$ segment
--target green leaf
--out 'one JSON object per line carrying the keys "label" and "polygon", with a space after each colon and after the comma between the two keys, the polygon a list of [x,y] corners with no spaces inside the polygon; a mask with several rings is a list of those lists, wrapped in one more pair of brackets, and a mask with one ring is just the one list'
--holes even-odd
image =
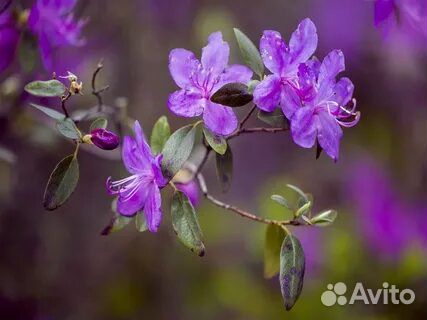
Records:
{"label": "green leaf", "polygon": [[143,232],[147,230],[148,230],[147,222],[145,216],[143,212],[138,212],[137,216],[136,214],[135,222],[136,228],[139,232]]}
{"label": "green leaf", "polygon": [[310,200],[307,194],[305,193],[299,188],[293,185],[289,184],[286,185],[286,186],[291,189],[298,193],[303,199],[304,203],[310,202]]}
{"label": "green leaf", "polygon": [[37,61],[38,53],[38,49],[37,40],[31,33],[27,32],[23,32],[21,38],[19,46],[19,53],[18,51],[20,65],[23,70],[27,73],[31,72],[34,68]]}
{"label": "green leaf", "polygon": [[211,100],[212,102],[231,107],[241,107],[247,104],[253,100],[253,96],[248,92],[248,88],[245,84],[239,83],[228,83],[223,86],[217,91],[212,95]]}
{"label": "green leaf", "polygon": [[228,146],[228,147],[224,155],[223,155],[216,153],[216,170],[217,176],[220,182],[222,189],[223,192],[227,192],[230,188],[231,186],[233,170],[233,159],[232,152],[230,146]]}
{"label": "green leaf", "polygon": [[271,199],[281,205],[281,206],[285,207],[290,210],[295,210],[294,206],[289,203],[289,201],[282,196],[280,195],[276,195],[276,194],[271,196]]}
{"label": "green leaf", "polygon": [[30,105],[36,108],[44,113],[48,116],[56,120],[60,120],[61,121],[65,119],[65,115],[53,109],[42,106],[32,103],[30,103]]}
{"label": "green leaf", "polygon": [[280,264],[280,257],[281,247],[286,234],[285,230],[278,225],[268,224],[265,235],[264,254],[264,278],[270,278],[274,276],[279,272]]}
{"label": "green leaf", "polygon": [[218,136],[213,133],[206,127],[204,127],[203,130],[204,135],[208,143],[216,153],[223,155],[224,155],[227,149],[227,143],[224,137],[220,136]]}
{"label": "green leaf", "polygon": [[280,274],[279,278],[282,295],[286,310],[290,310],[298,299],[303,287],[303,281],[305,269],[305,257],[303,249],[298,239],[293,234],[288,234],[285,238],[282,245],[280,255]]}
{"label": "green leaf", "polygon": [[35,96],[48,97],[59,97],[63,95],[66,90],[66,88],[60,81],[56,80],[49,80],[47,81],[37,81],[31,82],[24,87],[25,91]]}
{"label": "green leaf", "polygon": [[166,116],[163,116],[158,119],[153,128],[150,141],[151,148],[154,154],[158,154],[161,153],[166,142],[169,138],[171,134],[170,129],[170,127]]}
{"label": "green leaf", "polygon": [[56,125],[59,132],[64,136],[68,138],[73,139],[75,140],[80,138],[80,133],[74,122],[71,118],[66,118],[66,119],[59,121],[58,121]]}
{"label": "green leaf", "polygon": [[338,214],[336,210],[329,209],[322,212],[311,218],[310,222],[315,225],[318,226],[328,226],[332,224],[335,220]]}
{"label": "green leaf", "polygon": [[104,129],[106,128],[108,124],[108,120],[105,118],[101,117],[96,119],[91,123],[89,130],[90,131],[97,129]]}
{"label": "green leaf", "polygon": [[256,87],[260,82],[259,80],[251,80],[250,82],[249,80],[248,87],[248,91],[250,94],[254,94],[253,93]]}
{"label": "green leaf", "polygon": [[289,128],[289,122],[284,115],[281,109],[280,108],[276,108],[273,112],[267,112],[260,110],[258,112],[258,118],[265,123],[271,126],[272,127],[285,128]]}
{"label": "green leaf", "polygon": [[175,131],[166,142],[162,152],[163,156],[162,165],[162,169],[166,177],[171,178],[175,175],[189,157],[192,151],[195,141],[198,126],[189,125],[181,128]]}
{"label": "green leaf", "polygon": [[203,238],[202,234],[195,211],[186,195],[182,192],[176,191],[173,196],[171,211],[173,228],[181,242],[197,255],[202,256],[205,254],[205,247],[202,238]]}
{"label": "green leaf", "polygon": [[43,202],[43,206],[48,210],[54,210],[64,204],[74,191],[77,185],[79,177],[79,167],[77,159],[74,154],[68,156],[59,162],[51,174],[45,190]]}
{"label": "green leaf", "polygon": [[302,205],[295,213],[295,217],[306,216],[306,215],[311,213],[312,204],[313,203],[309,201]]}
{"label": "green leaf", "polygon": [[101,235],[108,235],[112,233],[120,231],[127,225],[132,221],[133,217],[128,217],[120,215],[117,210],[117,204],[118,198],[116,198],[112,201],[111,205],[111,209],[114,213],[114,215],[111,220],[109,224],[102,230]]}
{"label": "green leaf", "polygon": [[257,48],[254,44],[243,32],[236,28],[234,28],[234,32],[243,58],[246,64],[261,78],[262,78],[264,70],[264,65],[260,54]]}

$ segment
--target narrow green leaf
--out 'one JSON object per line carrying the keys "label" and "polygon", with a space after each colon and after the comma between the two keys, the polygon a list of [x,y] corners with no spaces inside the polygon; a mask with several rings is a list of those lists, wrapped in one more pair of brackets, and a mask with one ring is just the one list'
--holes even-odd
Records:
{"label": "narrow green leaf", "polygon": [[256,87],[260,82],[259,80],[250,80],[248,84],[248,91],[250,94],[254,94],[253,93]]}
{"label": "narrow green leaf", "polygon": [[220,136],[218,136],[213,133],[206,127],[204,127],[203,130],[204,135],[208,143],[216,153],[223,155],[226,152],[227,148],[227,143],[224,137]]}
{"label": "narrow green leaf", "polygon": [[234,28],[234,32],[243,58],[246,64],[261,78],[262,78],[264,70],[264,65],[260,54],[257,48],[254,44],[243,32],[236,28]]}
{"label": "narrow green leaf", "polygon": [[285,207],[290,210],[294,210],[295,209],[294,206],[289,203],[289,201],[282,196],[280,195],[276,195],[276,194],[271,196],[271,199],[279,204],[284,207]]}
{"label": "narrow green leaf", "polygon": [[56,125],[59,132],[64,136],[68,138],[73,139],[75,140],[80,138],[80,133],[74,122],[71,118],[67,118],[61,121],[58,121]]}
{"label": "narrow green leaf", "polygon": [[295,213],[295,217],[306,216],[311,213],[312,204],[309,200],[309,202],[307,202],[298,209]]}
{"label": "narrow green leaf", "polygon": [[281,109],[280,108],[276,108],[273,112],[267,112],[260,110],[258,112],[258,118],[265,123],[271,126],[272,127],[285,128],[289,128],[289,122],[284,115]]}
{"label": "narrow green leaf", "polygon": [[305,257],[303,249],[298,239],[293,234],[288,234],[285,238],[281,247],[280,260],[280,274],[279,278],[282,295],[286,310],[290,310],[298,299],[303,287],[303,281],[305,270]]}
{"label": "narrow green leaf", "polygon": [[231,107],[241,107],[247,104],[253,100],[253,96],[248,92],[248,88],[245,84],[239,83],[228,83],[223,86],[217,91],[212,95],[211,100],[212,102]]}
{"label": "narrow green leaf", "polygon": [[224,155],[223,155],[216,153],[216,170],[217,176],[220,182],[223,192],[227,192],[230,189],[232,180],[233,168],[233,159],[232,152],[230,146],[228,146],[228,147]]}
{"label": "narrow green leaf", "polygon": [[150,142],[151,148],[154,154],[158,154],[161,153],[166,142],[169,138],[171,134],[170,129],[170,127],[166,116],[163,116],[158,119],[153,128],[151,135]]}
{"label": "narrow green leaf", "polygon": [[54,210],[56,209],[66,202],[66,201],[71,195],[76,188],[79,177],[79,167],[77,159],[74,154],[68,156],[59,162],[51,174],[45,190],[43,202],[43,206],[48,210]]}
{"label": "narrow green leaf", "polygon": [[136,228],[139,232],[143,232],[147,230],[148,230],[147,222],[145,216],[143,212],[138,212],[137,216],[136,214],[135,222]]}
{"label": "narrow green leaf", "polygon": [[328,226],[332,224],[335,220],[336,219],[338,214],[336,210],[330,209],[322,212],[311,218],[310,222],[315,225],[318,226]]}
{"label": "narrow green leaf", "polygon": [[289,184],[286,185],[286,186],[291,189],[298,193],[303,199],[304,199],[305,203],[310,201],[310,200],[307,195],[306,193],[305,193],[299,188],[293,185]]}
{"label": "narrow green leaf", "polygon": [[192,151],[195,141],[198,126],[189,125],[181,128],[175,131],[166,142],[162,152],[163,156],[162,165],[162,169],[166,177],[171,178],[174,176],[183,165],[190,155]]}
{"label": "narrow green leaf", "polygon": [[194,209],[186,195],[182,192],[176,191],[173,196],[171,211],[173,228],[181,242],[197,255],[202,256],[205,254],[205,247],[203,243],[203,239],[202,232],[199,225],[195,210]]}
{"label": "narrow green leaf", "polygon": [[36,108],[44,113],[48,116],[56,120],[57,120],[61,121],[65,119],[65,115],[53,109],[42,106],[32,103],[30,103],[30,105]]}
{"label": "narrow green leaf", "polygon": [[265,235],[264,254],[264,278],[271,278],[276,275],[279,271],[280,265],[280,257],[281,247],[286,234],[285,230],[278,225],[268,224]]}
{"label": "narrow green leaf", "polygon": [[91,123],[89,130],[90,131],[97,129],[104,129],[106,128],[108,124],[108,120],[105,118],[101,117],[96,119]]}
{"label": "narrow green leaf", "polygon": [[60,81],[56,80],[49,80],[47,81],[34,81],[27,84],[24,88],[27,92],[35,96],[48,97],[55,97],[55,96],[59,97],[63,95],[66,90],[66,88]]}

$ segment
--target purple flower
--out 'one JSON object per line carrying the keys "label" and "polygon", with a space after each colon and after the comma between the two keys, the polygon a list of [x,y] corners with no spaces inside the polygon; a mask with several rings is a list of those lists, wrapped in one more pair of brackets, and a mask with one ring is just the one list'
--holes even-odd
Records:
{"label": "purple flower", "polygon": [[[345,69],[344,54],[339,50],[334,50],[327,55],[321,64],[317,59],[313,59],[298,67],[298,82],[292,87],[285,88],[286,93],[283,101],[282,110],[291,123],[291,131],[294,142],[305,148],[312,148],[317,139],[319,144],[328,155],[336,161],[339,154],[339,143],[342,136],[342,130],[340,126],[351,127],[358,123],[360,116],[360,112],[355,112],[356,102],[352,98],[354,87],[350,79],[344,77],[337,81],[335,79],[337,75]],[[350,101],[352,100],[353,105],[350,111],[345,107]]]}
{"label": "purple flower", "polygon": [[20,34],[16,22],[16,20],[10,12],[7,10],[0,14],[0,73],[4,71],[12,62],[14,58],[18,43]]}
{"label": "purple flower", "polygon": [[98,147],[105,150],[113,150],[117,148],[119,144],[119,137],[114,133],[105,129],[99,128],[92,130],[90,133],[92,143]]}
{"label": "purple flower", "polygon": [[254,103],[261,109],[270,113],[278,106],[284,107],[284,103],[288,100],[288,90],[296,85],[297,79],[298,66],[308,60],[312,56],[316,49],[318,40],[315,26],[311,20],[306,17],[299,25],[297,29],[292,35],[288,47],[278,32],[268,30],[264,32],[260,42],[260,50],[264,64],[273,73],[268,76],[255,88],[254,94]]}
{"label": "purple flower", "polygon": [[168,181],[162,176],[161,165],[162,155],[154,156],[148,144],[138,121],[136,121],[134,127],[135,137],[126,136],[123,143],[122,158],[125,166],[131,176],[121,180],[112,182],[110,177],[107,181],[107,189],[111,195],[118,195],[117,209],[120,214],[126,216],[132,216],[143,210],[147,223],[148,229],[152,232],[156,232],[161,222],[162,217],[160,188],[164,187]]}
{"label": "purple flower", "polygon": [[42,60],[46,69],[52,70],[53,66],[53,58],[56,50],[61,47],[70,46],[82,46],[86,42],[80,37],[81,31],[86,22],[83,20],[76,21],[71,12],[76,4],[76,0],[37,0],[31,9],[28,20],[28,27],[31,32],[38,37],[38,42]]}
{"label": "purple flower", "polygon": [[175,82],[181,89],[171,94],[168,101],[168,106],[171,111],[179,116],[188,117],[193,117],[203,115],[203,119],[205,124],[210,130],[219,135],[227,135],[232,133],[237,127],[238,122],[232,108],[217,104],[210,101],[211,96],[220,88],[227,83],[236,82],[246,83],[252,78],[252,72],[247,67],[240,65],[234,65],[228,66],[229,52],[229,47],[227,43],[223,41],[221,32],[215,32],[210,35],[208,41],[208,45],[202,49],[201,63],[192,52],[184,49],[176,49],[172,50],[169,56],[169,70]]}
{"label": "purple flower", "polygon": [[198,185],[196,181],[194,180],[190,180],[189,182],[185,183],[175,183],[176,188],[181,191],[187,196],[191,203],[194,207],[198,205],[200,201],[200,197]]}
{"label": "purple flower", "polygon": [[382,27],[385,32],[387,33],[396,27],[401,27],[419,34],[425,37],[427,36],[427,6],[425,0],[376,0],[375,3],[374,22],[377,27]]}

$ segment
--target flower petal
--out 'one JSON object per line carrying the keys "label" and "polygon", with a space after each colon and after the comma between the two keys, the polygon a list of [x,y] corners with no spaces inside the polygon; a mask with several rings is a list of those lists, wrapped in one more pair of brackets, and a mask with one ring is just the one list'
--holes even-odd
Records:
{"label": "flower petal", "polygon": [[290,40],[289,45],[290,53],[292,56],[292,63],[297,64],[305,62],[312,56],[315,51],[317,47],[318,39],[316,28],[313,22],[308,18],[306,18],[299,24],[297,28],[293,33]]}
{"label": "flower petal", "polygon": [[54,66],[53,60],[54,50],[46,34],[45,33],[41,33],[38,40],[41,59],[46,70],[51,71],[53,71],[53,64]]}
{"label": "flower petal", "polygon": [[0,68],[0,73],[6,69],[12,62],[15,56],[16,51],[18,44],[19,36],[19,32],[16,27],[11,14],[7,12],[0,15]]}
{"label": "flower petal", "polygon": [[143,209],[147,199],[148,191],[148,186],[155,183],[147,181],[142,181],[137,187],[136,191],[131,189],[125,193],[126,192],[121,193],[118,199],[117,206],[117,210],[121,215],[128,216],[133,216],[139,211]]}
{"label": "flower petal", "polygon": [[285,65],[284,56],[288,51],[288,49],[281,36],[279,32],[271,30],[264,31],[260,41],[260,50],[261,54],[264,64],[271,72],[276,74],[280,74]]}
{"label": "flower petal", "polygon": [[212,92],[216,92],[219,88],[228,83],[233,83],[235,82],[242,83],[246,84],[251,80],[253,73],[249,68],[243,65],[234,64],[226,68],[223,74],[221,74],[218,84],[216,85],[212,91]]}
{"label": "flower petal", "polygon": [[227,42],[223,41],[221,32],[214,32],[209,36],[208,41],[208,45],[202,49],[202,53],[201,62],[204,69],[209,72],[215,75],[222,73],[227,66],[229,57],[229,46]]}
{"label": "flower petal", "polygon": [[334,80],[337,75],[341,72],[345,70],[345,62],[344,55],[341,50],[332,50],[324,59],[320,67],[319,75],[318,79],[318,83],[321,84],[326,81]]}
{"label": "flower petal", "polygon": [[254,98],[254,102],[258,108],[267,112],[271,112],[279,105],[280,101],[282,86],[280,77],[276,75],[269,75],[260,83],[256,87],[253,94]]}
{"label": "flower petal", "polygon": [[342,130],[338,123],[336,122],[335,118],[326,111],[320,111],[316,116],[316,125],[318,133],[317,137],[320,145],[327,154],[336,161],[338,160],[339,150],[339,144],[343,134]]}
{"label": "flower petal", "polygon": [[203,115],[203,119],[206,126],[214,133],[218,135],[225,136],[230,134],[236,130],[238,122],[237,118],[232,108],[220,105],[209,101],[206,105]]}
{"label": "flower petal", "polygon": [[149,167],[150,163],[142,154],[139,150],[137,143],[133,138],[129,136],[125,136],[124,138],[122,150],[122,159],[124,164],[129,173],[135,174]]}
{"label": "flower petal", "polygon": [[204,107],[206,103],[206,100],[202,98],[201,94],[197,92],[185,90],[178,90],[171,94],[168,101],[168,106],[171,111],[177,115],[185,117],[193,117],[201,115],[203,111]]}
{"label": "flower petal", "polygon": [[345,77],[339,80],[336,84],[334,88],[334,95],[333,100],[339,104],[340,106],[344,106],[348,104],[352,97],[353,96],[354,86],[350,79]]}
{"label": "flower petal", "polygon": [[315,123],[314,109],[310,107],[304,107],[297,110],[291,120],[291,130],[293,139],[295,143],[302,147],[306,148],[310,148],[314,145],[316,137],[317,132],[316,128]]}
{"label": "flower petal", "polygon": [[290,120],[293,116],[296,111],[302,107],[301,99],[292,87],[288,85],[284,86],[283,87],[281,93],[281,100],[280,105],[285,116]]}
{"label": "flower petal", "polygon": [[147,196],[146,201],[144,207],[144,214],[147,222],[147,226],[150,232],[157,232],[160,225],[162,219],[161,200],[161,196],[160,191],[158,187],[155,183],[151,183],[147,189]]}
{"label": "flower petal", "polygon": [[200,63],[195,56],[193,52],[183,49],[173,49],[169,55],[169,70],[171,75],[175,82],[180,88],[184,88],[193,85],[191,78],[198,67]]}
{"label": "flower petal", "polygon": [[144,158],[146,162],[151,162],[151,160],[155,158],[154,157],[151,151],[151,149],[149,145],[142,129],[140,125],[139,121],[135,121],[134,125],[134,129],[135,139],[137,143],[139,150],[141,153],[142,158]]}
{"label": "flower petal", "polygon": [[198,205],[200,201],[200,197],[199,190],[197,183],[193,180],[192,180],[187,183],[177,183],[174,185],[178,188],[177,189],[181,191],[188,197],[190,201],[193,206],[197,206]]}

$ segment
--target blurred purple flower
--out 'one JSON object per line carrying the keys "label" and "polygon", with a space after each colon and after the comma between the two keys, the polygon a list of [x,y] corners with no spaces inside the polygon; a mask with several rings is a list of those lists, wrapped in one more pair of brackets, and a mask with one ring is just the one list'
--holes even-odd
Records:
{"label": "blurred purple flower", "polygon": [[12,62],[14,58],[18,43],[20,33],[16,23],[16,20],[10,12],[7,10],[0,14],[0,73],[4,71]]}
{"label": "blurred purple flower", "polygon": [[318,39],[315,25],[310,19],[306,18],[299,24],[297,30],[292,34],[288,47],[284,42],[279,32],[270,30],[264,31],[263,35],[260,41],[260,50],[264,64],[273,74],[266,77],[254,90],[254,103],[261,109],[268,112],[272,112],[277,106],[283,107],[287,99],[288,90],[296,86],[298,66],[308,60],[316,50]]}
{"label": "blurred purple flower", "polygon": [[399,194],[393,189],[393,183],[381,167],[371,160],[364,160],[358,162],[351,171],[352,175],[349,181],[348,190],[357,211],[356,217],[358,227],[362,235],[362,237],[373,250],[378,254],[387,257],[398,258],[401,253],[406,249],[415,244],[425,246],[426,221],[425,223],[426,206],[410,205],[399,198]]}
{"label": "blurred purple flower", "polygon": [[92,143],[101,149],[108,150],[113,150],[117,148],[119,144],[119,137],[114,133],[105,129],[101,128],[93,129],[90,133]]}
{"label": "blurred purple flower", "polygon": [[70,46],[78,47],[85,44],[85,40],[81,38],[81,31],[86,22],[85,20],[75,20],[72,12],[77,0],[37,0],[31,9],[28,20],[28,27],[31,32],[38,37],[38,44],[42,60],[45,68],[50,71],[53,69],[53,57],[57,49],[61,47]]}
{"label": "blurred purple flower", "polygon": [[202,49],[201,63],[192,52],[184,49],[176,49],[172,50],[169,56],[169,70],[175,82],[181,89],[173,93],[169,96],[168,105],[169,109],[174,113],[180,116],[187,117],[195,117],[203,114],[203,119],[205,124],[210,130],[219,135],[227,135],[232,133],[237,127],[237,119],[232,108],[217,104],[210,101],[211,96],[220,88],[225,84],[233,82],[248,83],[252,76],[252,71],[244,65],[234,65],[228,66],[229,52],[229,46],[227,42],[223,41],[221,32],[215,32],[210,35],[208,41],[208,45]]}
{"label": "blurred purple flower", "polygon": [[196,181],[192,180],[186,183],[175,183],[175,187],[176,186],[178,190],[182,191],[189,199],[191,203],[194,207],[198,205],[200,201],[200,197],[198,185]]}
{"label": "blurred purple flower", "polygon": [[342,137],[342,130],[340,126],[351,127],[357,124],[360,117],[360,113],[355,111],[356,104],[353,98],[353,107],[349,110],[345,108],[352,98],[354,87],[351,81],[345,77],[336,82],[336,76],[345,69],[344,54],[339,50],[334,50],[327,55],[321,64],[317,59],[313,59],[304,64],[301,64],[298,69],[298,83],[293,87],[288,86],[284,89],[286,93],[284,96],[282,109],[287,118],[291,121],[291,130],[293,139],[295,143],[305,148],[312,148],[317,139],[319,144],[328,155],[336,161],[339,154],[339,144]]}
{"label": "blurred purple flower", "polygon": [[143,210],[147,223],[148,229],[152,232],[156,232],[161,222],[162,217],[160,188],[164,187],[168,181],[162,176],[161,165],[162,155],[154,156],[148,144],[138,121],[136,121],[134,127],[135,137],[126,136],[123,143],[122,158],[126,169],[133,175],[121,180],[112,182],[110,177],[107,181],[107,189],[111,195],[118,195],[117,209],[119,213],[125,216],[132,216]]}
{"label": "blurred purple flower", "polygon": [[375,8],[374,21],[376,26],[382,28],[386,34],[395,28],[403,28],[407,30],[411,30],[415,33],[419,34],[425,37],[427,36],[427,4],[425,0],[375,0]]}

